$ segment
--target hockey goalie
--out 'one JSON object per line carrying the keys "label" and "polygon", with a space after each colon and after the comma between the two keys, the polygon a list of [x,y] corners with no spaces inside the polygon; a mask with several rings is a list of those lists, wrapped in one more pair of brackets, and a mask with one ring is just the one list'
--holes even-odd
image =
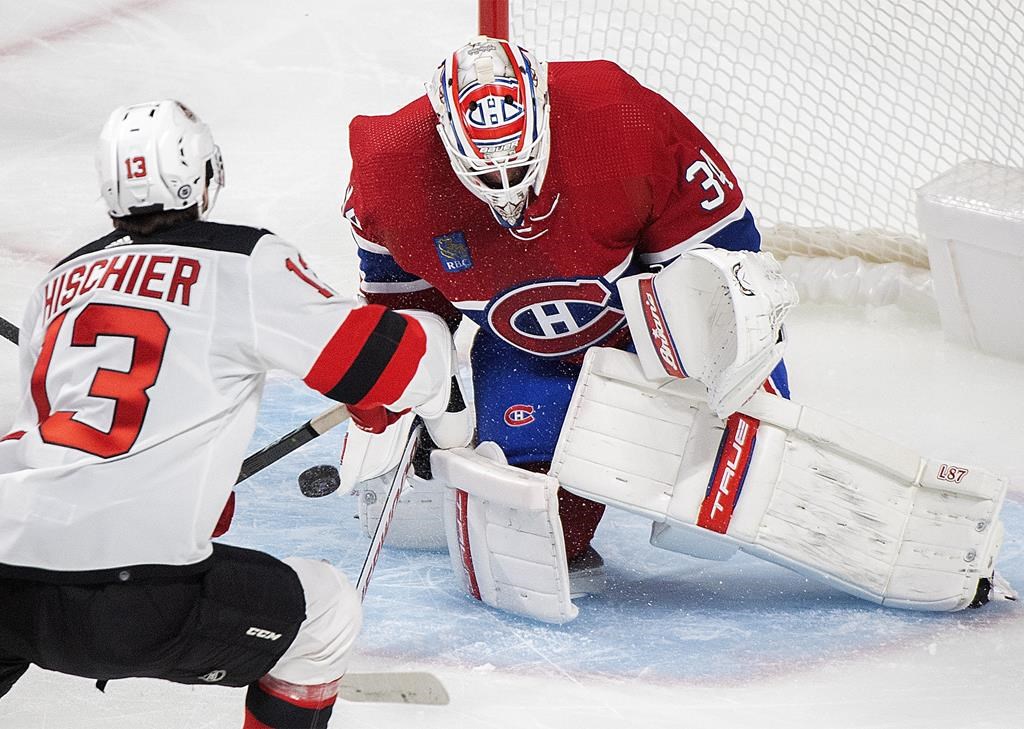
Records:
{"label": "hockey goalie", "polygon": [[[419,458],[387,535],[391,546],[449,549],[454,573],[467,593],[493,607],[559,624],[578,615],[571,596],[600,589],[600,559],[589,543],[607,505],[650,517],[655,545],[687,554],[720,559],[740,549],[884,605],[953,611],[987,599],[1000,540],[999,513],[1007,483],[957,463],[930,461],[787,400],[783,323],[797,296],[769,254],[759,252],[759,233],[732,170],[717,149],[681,111],[607,61],[541,63],[529,52],[500,39],[478,38],[452,53],[436,70],[425,95],[389,116],[354,118],[348,135],[354,166],[345,208],[360,256],[361,293],[371,303],[430,310],[454,325],[466,317],[478,327],[471,350],[474,401],[425,424],[437,448]],[[374,531],[413,417],[408,414],[382,434],[350,432],[342,462],[342,483],[359,495],[359,517],[368,535]]]}

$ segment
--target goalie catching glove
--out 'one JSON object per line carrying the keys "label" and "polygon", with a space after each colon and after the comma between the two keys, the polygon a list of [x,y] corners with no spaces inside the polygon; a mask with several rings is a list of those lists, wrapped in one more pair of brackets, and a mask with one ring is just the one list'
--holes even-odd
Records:
{"label": "goalie catching glove", "polygon": [[692,376],[707,388],[707,400],[712,410],[723,418],[738,409],[762,384],[782,358],[784,346],[783,319],[798,299],[795,288],[783,277],[778,263],[769,252],[729,251],[702,245],[685,253],[656,274],[644,274],[622,278],[617,284],[644,375],[653,382]]}

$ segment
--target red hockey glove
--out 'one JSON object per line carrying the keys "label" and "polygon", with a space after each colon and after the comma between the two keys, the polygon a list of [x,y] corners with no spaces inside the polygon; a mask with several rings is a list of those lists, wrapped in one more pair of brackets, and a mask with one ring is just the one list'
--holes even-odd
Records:
{"label": "red hockey glove", "polygon": [[362,430],[375,434],[383,433],[386,428],[395,422],[403,415],[408,412],[408,408],[397,413],[389,410],[382,406],[375,406],[367,408],[360,408],[349,404],[348,409],[354,424]]}

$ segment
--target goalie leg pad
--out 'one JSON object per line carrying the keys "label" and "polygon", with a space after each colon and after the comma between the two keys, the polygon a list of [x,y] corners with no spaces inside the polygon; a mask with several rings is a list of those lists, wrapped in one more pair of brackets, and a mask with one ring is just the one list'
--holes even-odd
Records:
{"label": "goalie leg pad", "polygon": [[[424,479],[410,472],[403,487],[387,533],[386,547],[393,548],[444,551],[447,547],[443,518],[443,505],[446,490],[444,484],[435,479]],[[358,497],[358,516],[363,533],[368,538],[372,538],[380,519],[387,494],[395,473],[393,469],[389,473],[359,483],[354,491]]]}
{"label": "goalie leg pad", "polygon": [[998,519],[1008,482],[978,469],[923,458],[891,442],[813,410],[761,392],[725,422],[714,417],[687,379],[656,383],[645,379],[635,355],[596,347],[589,351],[561,434],[551,472],[570,490],[689,532],[684,539],[659,539],[702,556],[722,555],[732,545],[873,602],[900,608],[951,611],[969,606],[980,579],[991,577],[1001,540]]}
{"label": "goalie leg pad", "polygon": [[[357,513],[363,533],[371,539],[380,519],[385,499],[416,417],[408,412],[381,434],[372,434],[357,428],[349,428],[342,453],[341,472],[342,487],[358,497]],[[410,474],[403,488],[389,529],[386,543],[388,547],[431,550],[444,550],[447,544],[443,523],[443,506],[444,487],[441,483]]]}
{"label": "goalie leg pad", "polygon": [[485,442],[473,450],[463,448],[432,452],[431,463],[434,476],[449,486],[445,501],[445,525],[453,569],[467,593],[493,607],[549,623],[565,623],[575,618],[579,612],[570,600],[568,571],[563,533],[558,515],[558,481],[548,475],[530,472],[507,465],[499,447],[495,443]]}

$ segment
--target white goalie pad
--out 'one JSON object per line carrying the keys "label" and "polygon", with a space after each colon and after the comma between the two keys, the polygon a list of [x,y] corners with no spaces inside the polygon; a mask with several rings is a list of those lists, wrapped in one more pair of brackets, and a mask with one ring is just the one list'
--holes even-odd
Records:
{"label": "white goalie pad", "polygon": [[[443,508],[445,493],[444,484],[434,479],[425,479],[411,473],[404,484],[389,526],[385,546],[390,548],[444,551],[447,547],[443,518]],[[360,482],[353,492],[358,498],[358,517],[364,536],[372,538],[382,514],[387,494],[395,473],[394,469],[384,475]]]}
{"label": "white goalie pad", "polygon": [[361,482],[383,476],[391,472],[398,465],[412,428],[415,416],[412,412],[408,412],[379,434],[374,434],[356,427],[348,427],[342,449],[340,474],[341,488],[351,492]]}
{"label": "white goalie pad", "polygon": [[507,465],[500,448],[495,443],[485,442],[473,450],[463,448],[431,453],[434,476],[448,485],[445,503],[445,526],[453,569],[467,593],[490,606],[549,623],[564,623],[576,618],[578,610],[571,601],[563,532],[558,514],[558,481],[550,476],[527,471]]}
{"label": "white goalie pad", "polygon": [[950,462],[925,459],[898,445],[822,413],[763,392],[756,393],[739,412],[722,421],[709,411],[699,387],[687,379],[656,383],[645,378],[636,356],[623,352],[596,347],[588,352],[558,443],[551,472],[568,489],[582,496],[648,516],[655,522],[654,543],[706,558],[723,559],[735,548],[824,581],[850,594],[890,607],[949,612],[967,607],[974,599],[980,578],[991,578],[1003,534],[999,516],[1008,482],[981,469]]}
{"label": "white goalie pad", "polygon": [[737,410],[761,385],[782,357],[784,348],[783,319],[798,299],[795,288],[783,277],[778,262],[768,252],[732,251],[700,246],[679,257],[658,273],[624,277],[617,284],[642,368],[649,380],[692,377],[707,387],[707,401],[713,411],[724,417]]}
{"label": "white goalie pad", "polygon": [[[414,415],[408,412],[379,435],[351,427],[347,430],[341,460],[341,487],[358,498],[357,512],[361,528],[366,538],[371,538],[380,519],[385,499],[414,423]],[[443,484],[411,474],[404,485],[389,528],[386,546],[390,548],[444,550],[447,544],[443,522]]]}

